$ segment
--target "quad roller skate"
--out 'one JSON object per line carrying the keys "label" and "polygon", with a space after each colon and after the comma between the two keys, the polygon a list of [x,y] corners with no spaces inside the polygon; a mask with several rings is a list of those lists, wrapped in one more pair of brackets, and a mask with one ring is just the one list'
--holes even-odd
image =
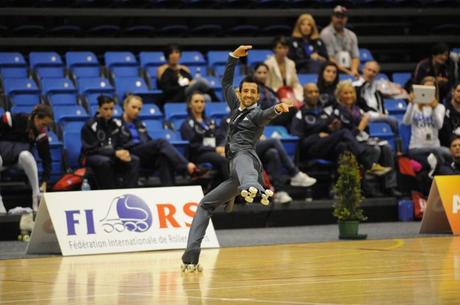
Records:
{"label": "quad roller skate", "polygon": [[28,213],[21,215],[21,216],[19,224],[20,229],[20,233],[18,236],[18,240],[27,242],[30,241],[30,235],[32,231],[34,226],[33,213]]}
{"label": "quad roller skate", "polygon": [[259,192],[255,187],[251,187],[247,190],[242,190],[240,194],[244,198],[247,203],[251,203],[253,202],[255,198],[260,198],[260,203],[263,205],[269,205],[269,199],[274,195],[273,191],[268,189],[263,192]]}
{"label": "quad roller skate", "polygon": [[181,271],[185,273],[191,273],[198,272],[202,272],[203,270],[202,266],[199,264],[183,264],[185,263],[181,264]]}

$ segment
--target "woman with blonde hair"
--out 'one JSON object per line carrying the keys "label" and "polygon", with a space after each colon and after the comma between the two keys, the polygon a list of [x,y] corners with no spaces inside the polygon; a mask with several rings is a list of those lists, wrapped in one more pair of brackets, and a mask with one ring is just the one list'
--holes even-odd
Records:
{"label": "woman with blonde hair", "polygon": [[327,50],[319,35],[319,32],[314,19],[310,14],[301,14],[298,18],[294,27],[290,41],[290,46],[288,56],[291,59],[296,63],[296,68],[298,73],[318,73],[322,64],[328,59]]}

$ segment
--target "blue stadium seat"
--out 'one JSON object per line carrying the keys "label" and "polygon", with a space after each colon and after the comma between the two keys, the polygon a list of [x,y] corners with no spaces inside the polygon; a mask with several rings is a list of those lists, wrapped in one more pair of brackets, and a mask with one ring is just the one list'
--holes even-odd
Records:
{"label": "blue stadium seat", "polygon": [[64,70],[64,64],[59,54],[55,52],[31,52],[29,55],[30,66],[32,70],[36,73],[39,78],[63,78],[65,75]]}
{"label": "blue stadium seat", "polygon": [[374,60],[374,59],[369,49],[361,48],[359,48],[359,52],[360,62],[363,63],[367,62],[368,61]]}
{"label": "blue stadium seat", "polygon": [[405,101],[400,99],[384,99],[384,105],[387,111],[392,115],[404,114],[406,110],[407,106]]}
{"label": "blue stadium seat", "polygon": [[277,126],[269,125],[265,127],[264,132],[264,136],[267,138],[276,138],[280,139],[289,156],[293,157],[296,154],[297,146],[299,139],[297,136],[290,135],[285,127],[281,126]]}
{"label": "blue stadium seat", "polygon": [[184,155],[185,155],[186,149],[189,143],[188,141],[182,139],[179,131],[175,132],[171,130],[167,129],[155,129],[153,130],[149,130],[149,134],[150,134],[152,138],[156,139],[161,138],[168,140],[171,144],[175,146],[176,149]]}
{"label": "blue stadium seat", "polygon": [[104,54],[105,64],[107,68],[110,72],[113,79],[120,77],[134,77],[139,76],[139,64],[136,58],[133,53],[125,51],[118,52],[107,52]]}
{"label": "blue stadium seat", "polygon": [[392,74],[392,78],[393,82],[399,84],[401,87],[405,87],[404,86],[408,80],[412,77],[412,74],[409,72],[395,72]]}
{"label": "blue stadium seat", "polygon": [[221,119],[228,116],[230,112],[230,108],[228,106],[226,102],[214,102],[212,103],[207,103],[206,106],[206,115],[214,119],[215,120],[217,125],[220,125]]}
{"label": "blue stadium seat", "polygon": [[386,123],[382,122],[372,122],[368,124],[369,135],[373,137],[377,137],[381,139],[387,140],[390,145],[394,148],[394,136],[390,126]]}
{"label": "blue stadium seat", "polygon": [[143,106],[140,113],[139,114],[139,118],[143,120],[150,119],[162,119],[163,117],[163,115],[161,111],[157,105],[155,104],[143,104]]}
{"label": "blue stadium seat", "polygon": [[[212,88],[213,88],[216,94],[216,95],[221,96],[222,94],[222,87],[220,78],[209,76],[205,77],[205,78],[208,82]],[[222,98],[221,100],[223,100]]]}
{"label": "blue stadium seat", "polygon": [[375,78],[376,81],[382,80],[389,81],[389,79],[387,75],[383,73],[378,73]]}
{"label": "blue stadium seat", "polygon": [[73,83],[69,79],[63,78],[51,78],[49,79],[43,79],[41,83],[42,91],[43,94],[47,99],[50,104],[54,106],[59,105],[76,105],[78,102],[78,93]]}
{"label": "blue stadium seat", "polygon": [[208,75],[207,66],[205,65],[202,65],[198,66],[190,66],[188,67],[190,71],[192,76],[194,76],[198,75],[204,77],[205,77]]}
{"label": "blue stadium seat", "polygon": [[407,153],[410,142],[411,132],[411,126],[400,123],[399,126],[400,137],[401,137],[403,145],[403,150],[402,148],[403,153]]}
{"label": "blue stadium seat", "polygon": [[81,129],[84,123],[82,122],[76,122],[72,125],[67,125],[63,132],[63,145],[65,153],[66,159],[66,164],[69,168],[76,169],[80,167],[80,163],[81,139]]}
{"label": "blue stadium seat", "polygon": [[[117,118],[121,118],[123,111],[121,107],[117,104],[114,105],[113,117]],[[97,112],[98,110],[98,106],[97,104],[95,105],[90,105],[90,114],[94,116]]]}
{"label": "blue stadium seat", "polygon": [[[62,165],[62,161],[63,143],[59,141],[56,135],[52,131],[48,131],[48,135],[49,145],[52,163],[51,164],[50,180],[49,181],[53,183],[57,181],[61,177],[63,173]],[[37,163],[38,174],[41,176],[43,169],[43,165],[42,161],[39,156],[37,151],[34,148],[33,153]]]}
{"label": "blue stadium seat", "polygon": [[146,126],[146,127],[150,135],[150,131],[154,130],[158,130],[163,129],[163,123],[162,119],[143,119],[143,121]]}
{"label": "blue stadium seat", "polygon": [[308,83],[314,83],[316,84],[318,76],[317,74],[309,73],[307,74],[298,74],[298,77],[300,84],[304,85]]}
{"label": "blue stadium seat", "polygon": [[155,66],[159,66],[165,64],[166,62],[163,52],[156,51],[152,51],[150,52],[141,52],[139,53],[139,57],[141,65],[145,70],[146,67]]}
{"label": "blue stadium seat", "polygon": [[27,78],[28,72],[27,64],[22,54],[17,52],[0,52],[0,75],[3,79],[10,78]]}
{"label": "blue stadium seat", "polygon": [[125,99],[126,95],[131,94],[141,96],[144,102],[144,103],[149,102],[154,102],[159,99],[161,95],[161,91],[157,90],[150,90],[147,86],[143,78],[139,77],[120,77],[115,79],[115,86],[116,92],[120,99]]}
{"label": "blue stadium seat", "polygon": [[255,64],[259,62],[265,62],[265,60],[269,57],[273,55],[273,53],[272,51],[267,49],[268,50],[251,50],[248,54],[247,58],[247,62],[250,67],[254,67]]}
{"label": "blue stadium seat", "polygon": [[13,113],[21,113],[19,112],[27,113],[31,113],[34,107],[35,107],[35,103],[34,105],[28,105],[12,106],[10,110]]}
{"label": "blue stadium seat", "polygon": [[90,118],[86,111],[82,106],[78,105],[60,105],[53,107],[54,118],[55,122],[59,124],[63,128],[65,128],[65,125],[69,122],[79,121],[80,122],[85,122]]}
{"label": "blue stadium seat", "polygon": [[182,51],[181,56],[180,62],[182,65],[191,66],[202,66],[207,64],[205,60],[203,55],[198,51]]}
{"label": "blue stadium seat", "polygon": [[182,123],[188,115],[187,111],[187,107],[186,103],[167,103],[164,105],[164,109],[165,119],[172,123],[175,129],[179,130]]}
{"label": "blue stadium seat", "polygon": [[101,95],[107,95],[113,97],[115,96],[115,90],[107,79],[100,77],[96,78],[82,78],[78,80],[78,93],[85,97],[89,105],[97,105],[97,97]]}
{"label": "blue stadium seat", "polygon": [[207,55],[208,61],[208,67],[212,69],[214,69],[216,65],[225,66],[226,63],[229,55],[229,52],[231,51],[208,51]]}
{"label": "blue stadium seat", "polygon": [[339,81],[343,81],[347,80],[352,81],[352,82],[356,80],[352,75],[346,74],[341,73],[340,75],[339,73]]}
{"label": "blue stadium seat", "polygon": [[9,102],[13,105],[17,106],[30,105],[35,105],[41,102],[41,93],[37,86],[33,80],[29,79],[17,78],[19,79],[5,79],[3,83],[5,95],[8,97]]}
{"label": "blue stadium seat", "polygon": [[83,51],[81,52],[67,52],[65,55],[66,61],[66,65],[69,70],[74,76],[75,78],[88,77],[100,77],[100,64],[96,56],[93,52]]}
{"label": "blue stadium seat", "polygon": [[[214,68],[214,72],[216,77],[222,78],[223,75],[225,70],[225,65],[216,65]],[[235,68],[235,76],[238,75],[242,75],[242,71],[245,69],[242,69],[242,65],[237,65]]]}

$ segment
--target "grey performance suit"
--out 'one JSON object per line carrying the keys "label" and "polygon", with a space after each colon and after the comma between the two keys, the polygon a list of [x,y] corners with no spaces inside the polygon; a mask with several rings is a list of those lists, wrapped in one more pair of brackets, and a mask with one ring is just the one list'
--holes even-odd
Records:
{"label": "grey performance suit", "polygon": [[199,205],[191,226],[188,237],[187,248],[182,257],[182,261],[186,264],[198,264],[201,247],[201,243],[207,229],[212,212],[220,205],[229,202],[233,202],[234,198],[244,189],[254,186],[260,191],[265,191],[262,185],[262,164],[255,151],[255,146],[263,132],[265,126],[278,115],[273,107],[263,110],[255,104],[248,108],[239,110],[239,100],[232,86],[235,67],[238,62],[237,58],[229,56],[222,81],[222,85],[224,92],[224,97],[231,110],[231,119],[227,142],[226,153],[230,163],[230,177],[204,196]]}

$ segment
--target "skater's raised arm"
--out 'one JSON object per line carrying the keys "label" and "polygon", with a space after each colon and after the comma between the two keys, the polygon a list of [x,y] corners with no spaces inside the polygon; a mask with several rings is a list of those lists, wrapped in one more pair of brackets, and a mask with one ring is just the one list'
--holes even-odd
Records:
{"label": "skater's raised arm", "polygon": [[240,57],[247,56],[248,50],[253,47],[249,45],[241,45],[234,51],[230,53],[228,59],[222,80],[222,86],[225,100],[229,106],[231,110],[239,107],[239,100],[234,90],[233,86],[233,82],[235,67],[237,64]]}

